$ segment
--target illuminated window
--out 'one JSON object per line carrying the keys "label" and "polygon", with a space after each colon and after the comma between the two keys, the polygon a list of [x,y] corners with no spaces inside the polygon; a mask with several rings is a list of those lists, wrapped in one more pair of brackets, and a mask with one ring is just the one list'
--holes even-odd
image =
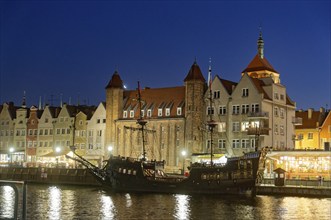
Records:
{"label": "illuminated window", "polygon": [[247,131],[249,127],[249,122],[242,122],[241,127],[241,131]]}
{"label": "illuminated window", "polygon": [[222,122],[218,123],[218,132],[225,132],[226,130],[226,122]]}
{"label": "illuminated window", "polygon": [[241,148],[249,148],[250,144],[250,143],[249,139],[242,139],[241,142]]}
{"label": "illuminated window", "polygon": [[127,118],[127,111],[123,111],[123,118]]}
{"label": "illuminated window", "polygon": [[278,107],[275,107],[274,109],[274,113],[275,117],[278,117],[279,113],[278,112]]}

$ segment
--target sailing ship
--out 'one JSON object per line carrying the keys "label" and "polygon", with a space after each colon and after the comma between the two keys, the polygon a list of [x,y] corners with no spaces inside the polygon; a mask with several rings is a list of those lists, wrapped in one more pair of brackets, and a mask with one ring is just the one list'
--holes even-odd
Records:
{"label": "sailing ship", "polygon": [[[213,162],[213,147],[211,141],[210,148],[210,163],[205,163],[201,162],[191,163],[187,175],[169,174],[164,171],[165,165],[165,161],[148,160],[146,156],[145,141],[145,133],[147,121],[140,115],[137,121],[138,129],[141,133],[142,139],[142,158],[135,158],[109,155],[110,157],[103,168],[99,168],[75,152],[75,147],[70,147],[76,157],[66,156],[80,163],[88,169],[102,185],[116,192],[138,192],[161,193],[194,194],[242,194],[255,196],[256,192],[256,184],[260,182],[264,168],[264,163],[267,152],[267,148],[257,149],[253,152],[245,153],[242,156],[230,157],[218,162]],[[214,129],[217,124],[211,116],[206,126],[208,126],[211,140],[213,139],[213,133]],[[140,110],[142,101],[140,91],[140,86],[138,81],[138,100]],[[210,91],[210,105],[212,104],[211,97],[211,88]]]}

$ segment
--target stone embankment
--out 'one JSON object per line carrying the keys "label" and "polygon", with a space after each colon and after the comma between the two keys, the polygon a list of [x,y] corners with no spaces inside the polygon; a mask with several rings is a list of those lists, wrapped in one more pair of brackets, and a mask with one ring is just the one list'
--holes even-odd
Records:
{"label": "stone embankment", "polygon": [[35,183],[61,184],[89,185],[94,186],[100,186],[100,183],[96,181],[96,180],[92,175],[87,169],[77,169],[55,168],[40,168],[8,167],[0,167],[0,180],[13,180],[30,182]]}

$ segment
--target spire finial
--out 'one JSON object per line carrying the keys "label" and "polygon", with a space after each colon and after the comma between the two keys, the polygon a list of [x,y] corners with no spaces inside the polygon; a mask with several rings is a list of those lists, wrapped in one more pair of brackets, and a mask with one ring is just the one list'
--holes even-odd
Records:
{"label": "spire finial", "polygon": [[24,89],[23,93],[22,106],[24,108],[26,108],[26,92]]}
{"label": "spire finial", "polygon": [[258,54],[261,59],[265,58],[264,57],[264,42],[262,36],[262,27],[260,24],[259,29],[259,37],[257,42],[258,46]]}
{"label": "spire finial", "polygon": [[210,56],[209,61],[208,76],[208,85],[210,88],[211,89],[212,78],[211,74],[212,70],[211,65],[211,58]]}
{"label": "spire finial", "polygon": [[197,57],[195,55],[194,64],[195,65],[197,65]]}

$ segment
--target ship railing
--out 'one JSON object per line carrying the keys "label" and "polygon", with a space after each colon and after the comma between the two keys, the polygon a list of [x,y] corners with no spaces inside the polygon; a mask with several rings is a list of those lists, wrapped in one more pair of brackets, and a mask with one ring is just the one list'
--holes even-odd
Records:
{"label": "ship railing", "polygon": [[[27,183],[24,181],[8,181],[0,180],[0,186],[7,186],[11,187],[14,191],[14,211],[12,220],[13,219],[19,219],[19,209],[21,212],[21,219],[25,220],[27,216],[26,215],[26,203]],[[21,195],[22,201],[20,206],[20,195],[18,187],[19,185],[21,188]],[[0,215],[0,219],[2,219],[4,217]]]}

